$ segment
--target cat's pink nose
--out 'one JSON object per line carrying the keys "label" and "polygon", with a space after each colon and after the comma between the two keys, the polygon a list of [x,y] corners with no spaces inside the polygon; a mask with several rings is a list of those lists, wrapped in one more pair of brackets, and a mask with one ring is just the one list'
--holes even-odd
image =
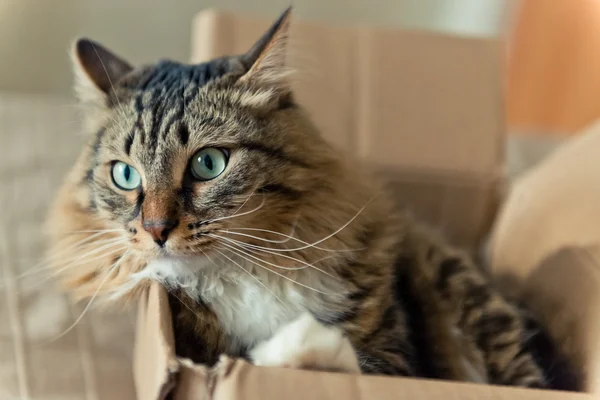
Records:
{"label": "cat's pink nose", "polygon": [[143,224],[143,228],[151,235],[153,239],[159,246],[163,247],[167,240],[169,235],[173,228],[177,226],[178,221],[170,220],[163,220],[159,221],[145,221]]}

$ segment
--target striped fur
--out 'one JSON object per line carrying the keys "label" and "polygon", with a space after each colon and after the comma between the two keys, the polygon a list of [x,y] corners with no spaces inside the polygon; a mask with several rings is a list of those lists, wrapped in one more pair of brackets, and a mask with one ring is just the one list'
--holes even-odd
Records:
{"label": "striped fur", "polygon": [[[190,66],[166,60],[135,69],[99,45],[87,40],[79,40],[74,48],[79,92],[85,107],[90,140],[62,188],[50,215],[51,256],[64,281],[77,298],[93,297],[131,300],[154,278],[170,290],[178,354],[211,364],[222,353],[245,357],[249,349],[306,311],[328,326],[340,327],[350,340],[365,373],[431,377],[543,388],[553,384],[528,345],[537,334],[526,329],[524,314],[499,293],[466,254],[451,248],[404,213],[397,211],[391,198],[361,163],[346,157],[326,143],[301,107],[296,104],[285,78],[284,53],[290,12],[285,13],[249,53]],[[212,181],[200,182],[190,174],[190,158],[205,146],[226,149],[230,161],[224,173]],[[133,165],[142,175],[142,187],[128,192],[118,189],[110,178],[110,167],[117,160]],[[143,226],[145,219],[167,216],[176,222],[163,249],[156,245]]]}

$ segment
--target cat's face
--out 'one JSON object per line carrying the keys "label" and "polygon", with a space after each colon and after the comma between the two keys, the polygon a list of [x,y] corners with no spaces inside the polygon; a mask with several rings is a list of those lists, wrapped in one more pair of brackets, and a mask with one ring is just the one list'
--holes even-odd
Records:
{"label": "cat's face", "polygon": [[[364,213],[357,219],[379,187],[363,177],[361,165],[344,161],[324,140],[300,106],[294,103],[284,61],[289,19],[289,10],[267,32],[247,54],[222,58],[198,65],[185,65],[168,61],[137,68],[90,40],[78,40],[74,53],[77,90],[85,110],[86,127],[90,130],[90,140],[57,197],[47,224],[51,242],[49,258],[66,286],[79,298],[117,291],[135,274],[160,257],[212,269],[211,257],[241,257],[253,268],[272,271],[274,276],[304,274],[307,284],[330,274],[320,269],[342,263],[349,249],[361,248],[364,244],[356,233],[374,221]],[[382,196],[381,202],[370,208],[385,214],[388,208]]]}
{"label": "cat's face", "polygon": [[281,226],[291,226],[297,206],[315,181],[308,172],[313,166],[305,155],[310,137],[301,127],[302,118],[280,73],[282,50],[287,21],[285,15],[258,44],[254,55],[217,59],[205,64],[189,66],[167,61],[137,70],[95,43],[83,39],[76,46],[81,73],[105,101],[93,111],[101,122],[89,155],[86,183],[90,194],[90,210],[111,229],[122,230],[132,251],[151,259],[158,256],[183,256],[200,254],[214,245],[228,228],[257,228],[279,230]]}

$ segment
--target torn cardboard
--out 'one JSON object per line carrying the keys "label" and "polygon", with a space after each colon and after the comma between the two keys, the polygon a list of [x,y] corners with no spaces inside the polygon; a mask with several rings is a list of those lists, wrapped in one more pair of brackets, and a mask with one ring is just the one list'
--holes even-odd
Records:
{"label": "torn cardboard", "polygon": [[[330,141],[357,156],[387,176],[399,201],[408,205],[421,217],[443,228],[458,245],[475,246],[487,230],[495,213],[504,178],[504,122],[501,44],[495,40],[452,37],[429,33],[379,29],[333,27],[294,21],[292,39],[308,55],[309,73],[295,83],[299,102],[305,105]],[[447,398],[498,399],[591,399],[590,395],[531,390],[419,379],[408,379],[257,367],[242,361],[225,359],[212,370],[179,358],[175,355],[167,294],[155,283],[140,306],[137,334],[135,377],[139,400],[172,399],[176,400],[201,399],[381,399],[443,399]],[[270,24],[271,20],[260,20],[217,11],[199,13],[194,25],[192,61],[198,62],[222,55],[245,52]]]}

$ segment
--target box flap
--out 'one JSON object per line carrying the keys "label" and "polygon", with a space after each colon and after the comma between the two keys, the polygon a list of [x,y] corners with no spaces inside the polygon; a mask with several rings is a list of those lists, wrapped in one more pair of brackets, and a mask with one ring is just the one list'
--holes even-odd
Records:
{"label": "box flap", "polygon": [[308,398],[316,400],[336,400],[343,399],[352,400],[375,399],[379,400],[450,399],[525,400],[541,399],[546,400],[592,400],[591,395],[503,387],[416,379],[411,379],[328,373],[287,369],[255,367],[239,359],[223,366],[223,372],[217,374],[212,400],[237,400],[270,399],[303,400]]}
{"label": "box flap", "polygon": [[170,309],[166,291],[157,283],[152,283],[140,301],[138,315],[134,353],[134,378],[138,399],[149,400],[164,400],[175,384],[175,374],[179,371],[179,366],[175,356],[174,343]]}
{"label": "box flap", "polygon": [[407,30],[363,28],[359,32],[354,63],[358,65],[357,110],[360,114],[357,133],[357,150],[364,159],[381,164],[433,170],[447,170],[474,176],[497,176],[503,161],[504,135],[502,42],[495,39],[470,38]]}
{"label": "box flap", "polygon": [[177,376],[177,386],[173,392],[173,400],[207,400],[211,398],[211,390],[214,384],[213,373],[214,372],[201,365],[196,365],[189,360],[180,360],[180,370]]}

